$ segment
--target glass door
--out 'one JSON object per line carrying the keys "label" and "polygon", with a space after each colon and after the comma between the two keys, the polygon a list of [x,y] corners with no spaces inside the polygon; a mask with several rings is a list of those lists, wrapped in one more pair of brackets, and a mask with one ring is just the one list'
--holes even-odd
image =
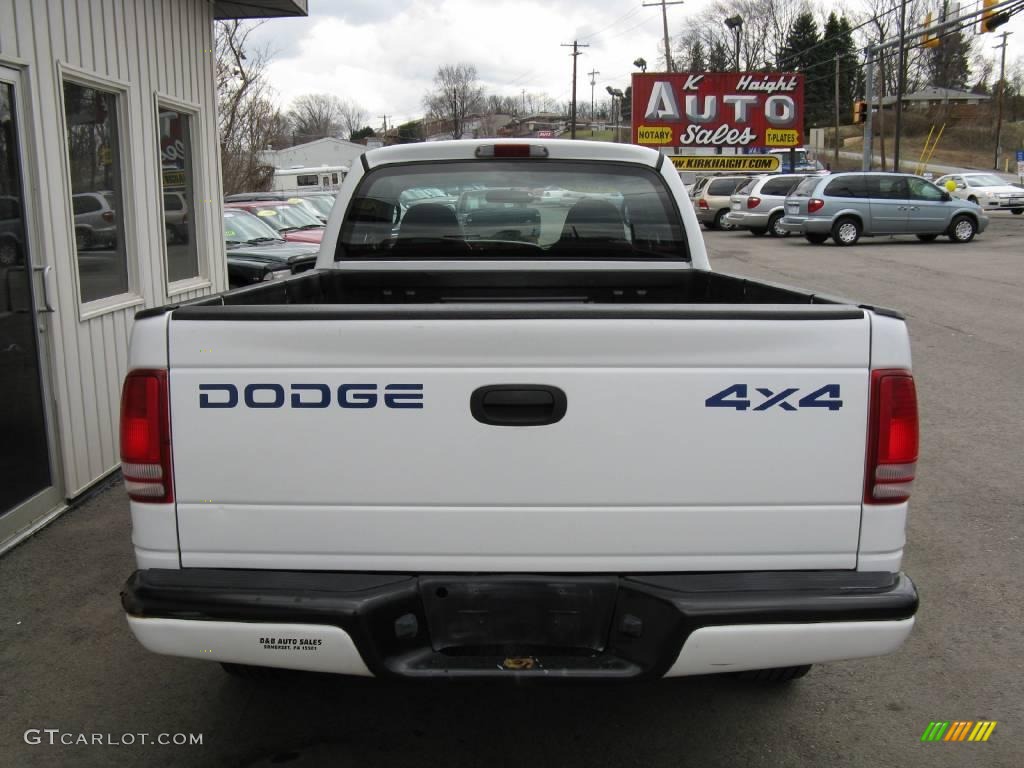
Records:
{"label": "glass door", "polygon": [[41,305],[33,285],[43,285],[44,271],[33,264],[28,221],[31,213],[23,182],[25,170],[21,141],[24,126],[20,125],[19,93],[20,73],[0,66],[0,551],[64,503],[56,475],[48,423],[41,350],[41,330],[48,307]]}

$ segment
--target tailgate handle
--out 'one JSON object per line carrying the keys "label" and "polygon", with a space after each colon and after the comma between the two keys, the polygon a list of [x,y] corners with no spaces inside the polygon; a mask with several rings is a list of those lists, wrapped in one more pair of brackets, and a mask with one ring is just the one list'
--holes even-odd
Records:
{"label": "tailgate handle", "polygon": [[484,424],[499,426],[539,426],[557,423],[564,417],[567,407],[566,394],[558,387],[543,385],[526,385],[512,384],[480,387],[472,393],[470,401],[471,412],[475,419]]}

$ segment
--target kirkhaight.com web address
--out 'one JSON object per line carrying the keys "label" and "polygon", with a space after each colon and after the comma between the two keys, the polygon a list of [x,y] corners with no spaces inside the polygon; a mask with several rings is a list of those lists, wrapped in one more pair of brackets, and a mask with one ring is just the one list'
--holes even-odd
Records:
{"label": "kirkhaight.com web address", "polygon": [[147,732],[129,733],[79,733],[55,729],[45,728],[43,729],[29,729],[24,732],[24,742],[29,745],[66,746],[106,746],[111,747],[145,745],[178,746],[203,746],[203,734],[183,733],[151,733]]}

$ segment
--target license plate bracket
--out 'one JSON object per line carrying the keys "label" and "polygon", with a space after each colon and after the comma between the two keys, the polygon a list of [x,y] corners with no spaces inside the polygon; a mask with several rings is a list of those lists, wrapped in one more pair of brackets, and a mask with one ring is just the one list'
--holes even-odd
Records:
{"label": "license plate bracket", "polygon": [[606,646],[618,590],[617,577],[576,577],[563,581],[553,576],[436,576],[419,577],[419,588],[433,649],[437,651],[476,650],[489,648],[516,649],[553,648],[602,652]]}

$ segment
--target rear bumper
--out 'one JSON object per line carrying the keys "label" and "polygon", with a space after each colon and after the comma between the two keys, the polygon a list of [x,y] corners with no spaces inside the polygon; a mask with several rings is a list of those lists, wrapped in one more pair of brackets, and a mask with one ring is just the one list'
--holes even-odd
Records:
{"label": "rear bumper", "polygon": [[220,661],[350,674],[401,677],[526,677],[631,678],[687,675],[791,665],[884,654],[896,650],[910,632],[918,602],[915,586],[906,575],[847,571],[602,575],[405,575],[194,569],[178,570],[138,570],[125,585],[121,598],[132,630],[143,645],[154,652]]}
{"label": "rear bumper", "polygon": [[741,228],[766,228],[769,217],[769,213],[752,213],[731,210],[726,216],[726,220],[734,226]]}
{"label": "rear bumper", "polygon": [[832,222],[831,218],[818,218],[801,215],[784,215],[780,222],[780,226],[783,230],[793,234],[829,234],[831,231]]}

